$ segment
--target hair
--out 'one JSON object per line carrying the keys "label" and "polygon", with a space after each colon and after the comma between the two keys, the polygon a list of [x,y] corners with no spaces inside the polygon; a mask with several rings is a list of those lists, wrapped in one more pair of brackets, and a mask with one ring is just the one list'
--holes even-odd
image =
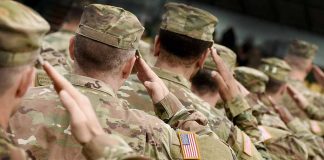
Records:
{"label": "hair", "polygon": [[192,85],[197,91],[200,95],[202,95],[206,94],[210,92],[214,92],[212,93],[218,92],[218,86],[213,79],[211,73],[211,71],[207,69],[200,69],[195,76],[191,79]]}
{"label": "hair", "polygon": [[278,91],[279,88],[280,90],[280,86],[281,87],[286,83],[281,81],[280,81],[272,79],[271,77],[269,81],[266,85],[266,91],[269,92],[273,93]]}
{"label": "hair", "polygon": [[76,35],[75,42],[75,48],[74,52],[76,61],[81,70],[82,70],[87,73],[94,72],[105,72],[116,73],[120,71],[122,65],[127,61],[132,58],[135,54],[135,50],[126,50],[117,48],[91,39],[80,35]]}
{"label": "hair", "polygon": [[160,43],[162,52],[161,53],[161,58],[164,58],[163,59],[171,64],[181,64],[190,65],[200,58],[203,53],[210,47],[211,47],[213,43],[211,42],[196,39],[183,35],[173,32],[161,29],[160,28],[159,35]]}
{"label": "hair", "polygon": [[[294,56],[296,55],[287,54],[284,59],[285,59],[285,60],[290,66],[293,70],[296,70],[304,72],[308,72],[309,66],[310,65],[312,61],[313,60],[302,58],[304,57]],[[305,65],[308,63],[309,65]]]}
{"label": "hair", "polygon": [[18,67],[0,67],[0,85],[0,96],[1,96],[14,84],[16,77],[16,76],[20,74],[24,67],[25,66],[20,66]]}

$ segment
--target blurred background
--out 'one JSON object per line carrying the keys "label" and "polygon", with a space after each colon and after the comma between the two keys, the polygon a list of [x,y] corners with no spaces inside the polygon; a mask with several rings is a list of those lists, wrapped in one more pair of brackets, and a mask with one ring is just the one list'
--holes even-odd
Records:
{"label": "blurred background", "polygon": [[[319,47],[319,51],[315,59],[314,63],[324,68],[324,53],[321,52],[324,47],[324,5],[323,0],[178,0],[175,2],[181,2],[204,9],[214,14],[219,19],[214,38],[215,42],[227,46],[236,52],[238,56],[238,65],[244,65],[254,67],[258,65],[261,57],[268,57],[270,56],[283,57],[287,50],[289,41],[296,38],[301,39],[317,44]],[[163,5],[173,0],[18,0],[31,7],[37,11],[47,19],[51,25],[51,33],[59,30],[66,18],[80,14],[84,5],[91,3],[97,3],[108,4],[121,7],[134,13],[140,20],[146,29],[143,39],[148,42],[152,42],[156,33],[159,29],[160,17],[163,12]],[[308,80],[310,83],[314,81],[312,75],[309,75]],[[319,87],[314,86],[316,90]]]}

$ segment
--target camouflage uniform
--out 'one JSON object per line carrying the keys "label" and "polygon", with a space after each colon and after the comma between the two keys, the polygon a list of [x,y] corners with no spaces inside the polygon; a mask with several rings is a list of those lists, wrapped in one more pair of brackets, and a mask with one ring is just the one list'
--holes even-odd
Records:
{"label": "camouflage uniform", "polygon": [[[193,109],[199,111],[207,117],[210,127],[219,137],[227,142],[234,150],[239,158],[240,159],[262,159],[248,136],[239,129],[233,125],[223,113],[202,100],[190,91],[190,83],[187,79],[183,77],[157,67],[152,67],[153,71],[162,79],[172,93],[189,109]],[[217,21],[216,17],[205,11],[182,4],[170,3],[166,5],[166,12],[163,16],[162,20],[161,29],[167,30],[194,38],[206,41],[212,41],[212,34]],[[153,105],[145,88],[135,76],[131,76],[126,82],[124,86],[119,90],[118,95],[121,98],[127,100],[131,107],[142,110],[150,114],[155,115]],[[232,101],[227,103],[227,105],[232,107],[234,116],[240,115],[241,111],[249,108],[244,100],[238,97]],[[179,28],[179,23],[186,24],[180,27]]]}
{"label": "camouflage uniform", "polygon": [[[323,159],[324,154],[323,149],[323,139],[312,134],[304,125],[300,120],[301,119],[297,118],[294,119],[285,126],[287,127],[283,127],[283,123],[279,123],[278,118],[273,117],[267,121],[270,121],[268,122],[275,121],[270,124],[273,127],[279,128],[285,130],[289,129],[291,134],[292,133],[303,142],[304,142],[307,147],[308,155],[309,153],[308,159]],[[284,61],[276,58],[268,58],[266,59],[261,59],[262,63],[259,69],[272,79],[282,82],[287,82],[288,80],[288,74],[290,70],[290,66]],[[265,106],[271,106],[271,104],[268,99],[264,96],[260,96],[259,99]],[[268,111],[271,107],[267,107]],[[279,102],[280,104],[278,105],[283,105]],[[272,109],[273,113],[275,112]],[[286,107],[288,106],[283,106]]]}
{"label": "camouflage uniform", "polygon": [[[303,120],[307,120],[306,123],[310,128],[313,133],[324,137],[324,123],[319,121],[324,120],[324,96],[319,93],[313,92],[309,88],[305,86],[304,82],[297,80],[290,76],[288,83],[295,88],[305,96],[309,102],[309,105],[303,110],[297,106],[295,104],[289,96],[285,95],[283,102],[286,104],[290,104],[289,107],[293,115],[298,117]],[[307,60],[313,60],[314,57],[318,49],[316,45],[300,40],[295,40],[290,44],[288,55],[290,55]]]}
{"label": "camouflage uniform", "polygon": [[[214,133],[209,130],[205,117],[198,114],[193,110],[185,109],[176,97],[170,94],[163,99],[160,103],[156,104],[157,112],[161,119],[167,121],[170,125],[165,124],[163,121],[142,111],[130,109],[123,101],[119,100],[109,85],[99,80],[78,75],[69,74],[65,76],[79,91],[88,97],[93,107],[102,126],[107,133],[119,136],[124,139],[133,150],[138,154],[148,156],[154,159],[183,159],[182,148],[188,142],[180,140],[183,134],[189,133],[178,128],[194,131],[199,135],[194,134],[200,155],[201,159],[236,159],[230,148],[217,137]],[[69,115],[63,107],[57,95],[51,86],[33,88],[27,95],[21,107],[12,119],[10,125],[16,142],[29,151],[32,155],[38,159],[82,159],[86,158],[81,154],[81,147],[71,135],[69,122],[70,120]],[[121,8],[105,5],[93,4],[85,8],[77,34],[81,35],[108,45],[114,46],[120,49],[133,50],[137,49],[139,41],[144,29],[135,16],[131,13]],[[118,33],[120,36],[110,36],[114,33]],[[172,129],[171,126],[177,130]]]}

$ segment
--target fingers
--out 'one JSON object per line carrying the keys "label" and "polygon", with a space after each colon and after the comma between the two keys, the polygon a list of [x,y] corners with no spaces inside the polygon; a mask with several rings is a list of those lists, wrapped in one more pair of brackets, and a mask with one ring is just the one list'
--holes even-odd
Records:
{"label": "fingers", "polygon": [[77,104],[73,98],[64,90],[62,90],[59,92],[59,96],[63,105],[68,111],[71,117],[71,121],[74,122],[75,122],[79,119],[81,115],[83,115],[82,111],[79,108]]}
{"label": "fingers", "polygon": [[136,61],[136,70],[137,68],[139,78],[142,82],[147,81],[151,81],[156,78],[158,77],[156,75],[152,70],[145,62],[142,58],[138,58]]}
{"label": "fingers", "polygon": [[222,76],[218,73],[216,71],[212,71],[211,76],[212,74],[212,78],[214,78],[214,79],[217,83],[219,87],[219,90],[221,94],[220,94],[224,100],[225,97],[225,101],[227,97],[226,97],[224,92],[228,91],[227,90],[227,85],[224,80]]}
{"label": "fingers", "polygon": [[55,89],[58,93],[62,90],[64,89],[70,95],[76,100],[79,100],[80,98],[80,93],[74,88],[72,84],[71,84],[51,66],[48,62],[44,62],[44,66],[43,64],[44,69],[48,75],[54,83],[54,87]]}
{"label": "fingers", "polygon": [[230,72],[225,64],[221,58],[217,53],[216,49],[215,48],[211,48],[211,53],[213,60],[215,63],[220,74],[224,79],[226,81],[230,81],[234,79],[233,76],[230,75]]}

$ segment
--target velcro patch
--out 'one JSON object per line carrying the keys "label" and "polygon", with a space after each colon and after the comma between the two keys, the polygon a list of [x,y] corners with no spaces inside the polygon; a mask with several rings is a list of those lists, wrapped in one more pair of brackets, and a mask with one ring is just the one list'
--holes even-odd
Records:
{"label": "velcro patch", "polygon": [[182,151],[183,159],[200,159],[200,154],[198,144],[196,138],[196,134],[192,132],[190,132],[178,131],[178,136],[180,140],[181,149]]}
{"label": "velcro patch", "polygon": [[245,134],[243,134],[244,142],[244,153],[245,153],[250,156],[252,156],[252,143],[249,137]]}

